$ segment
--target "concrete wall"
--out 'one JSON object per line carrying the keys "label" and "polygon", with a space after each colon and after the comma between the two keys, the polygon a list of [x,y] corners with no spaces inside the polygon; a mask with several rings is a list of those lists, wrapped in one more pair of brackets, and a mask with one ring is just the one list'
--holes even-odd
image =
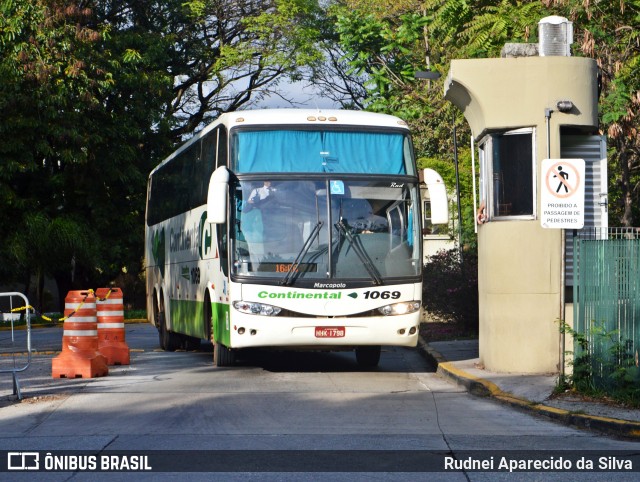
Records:
{"label": "concrete wall", "polygon": [[505,222],[489,222],[478,229],[479,271],[479,345],[481,362],[489,369],[496,371],[527,373],[556,372],[559,353],[559,326],[556,321],[560,313],[560,232],[556,230],[543,230],[536,221],[509,221]]}
{"label": "concrete wall", "polygon": [[580,126],[597,126],[597,73],[595,60],[575,57],[524,57],[518,58],[470,59],[452,61],[445,87],[445,99],[451,101],[463,111],[474,135],[478,139],[487,130],[496,130],[535,126],[544,127],[544,112],[546,108],[554,108],[559,100],[571,100],[576,107],[569,113],[555,113],[552,118],[552,148],[559,150],[559,133],[557,126],[561,124]]}
{"label": "concrete wall", "polygon": [[[492,220],[479,227],[478,237],[479,255],[480,360],[487,369],[500,372],[545,373],[558,372],[560,359],[559,320],[563,287],[561,281],[562,244],[560,230],[542,228],[537,214],[533,220]],[[540,205],[540,162],[547,157],[548,146],[552,158],[560,158],[560,125],[575,126],[587,131],[597,128],[597,68],[594,60],[574,57],[526,57],[493,59],[453,60],[445,86],[445,97],[463,111],[477,141],[488,132],[530,127],[535,129],[536,172],[534,210],[538,214]],[[556,106],[559,100],[571,100],[575,107],[568,113],[558,112]],[[545,109],[551,109],[549,143],[548,145]]]}

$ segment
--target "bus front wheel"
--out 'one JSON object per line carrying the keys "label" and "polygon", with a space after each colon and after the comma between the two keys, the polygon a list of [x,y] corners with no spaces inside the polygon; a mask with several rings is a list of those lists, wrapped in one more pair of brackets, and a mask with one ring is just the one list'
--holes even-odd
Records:
{"label": "bus front wheel", "polygon": [[235,351],[229,349],[229,348],[217,341],[213,335],[213,324],[212,307],[208,293],[205,297],[204,309],[205,325],[205,337],[212,342],[213,348],[213,362],[215,367],[222,367],[233,366],[235,363]]}
{"label": "bus front wheel", "polygon": [[356,359],[359,366],[365,368],[372,368],[377,366],[379,362],[381,354],[381,346],[358,346],[355,351],[356,355]]}
{"label": "bus front wheel", "polygon": [[235,351],[230,349],[224,345],[218,342],[214,342],[214,365],[218,367],[224,367],[233,366],[235,363]]}

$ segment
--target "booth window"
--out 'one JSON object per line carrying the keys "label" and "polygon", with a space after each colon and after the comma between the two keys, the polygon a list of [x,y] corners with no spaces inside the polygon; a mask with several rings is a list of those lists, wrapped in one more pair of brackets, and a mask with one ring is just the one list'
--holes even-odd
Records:
{"label": "booth window", "polygon": [[516,217],[534,218],[534,195],[535,189],[534,180],[535,158],[534,154],[533,129],[519,129],[500,133],[493,133],[485,137],[480,143],[481,179],[482,198],[485,202],[488,212],[489,219]]}

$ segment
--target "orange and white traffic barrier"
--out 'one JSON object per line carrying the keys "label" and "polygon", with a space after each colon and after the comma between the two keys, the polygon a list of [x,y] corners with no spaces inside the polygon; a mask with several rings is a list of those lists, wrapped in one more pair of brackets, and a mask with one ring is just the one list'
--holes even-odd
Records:
{"label": "orange and white traffic barrier", "polygon": [[65,299],[65,303],[62,346],[62,353],[52,360],[52,378],[90,378],[108,375],[107,359],[98,352],[98,340],[96,302],[95,297],[92,291],[69,291]]}
{"label": "orange and white traffic barrier", "polygon": [[128,346],[125,341],[124,307],[123,302],[123,292],[118,288],[101,288],[96,291],[97,317],[98,343],[100,353],[106,357],[108,365],[130,365],[130,351]]}

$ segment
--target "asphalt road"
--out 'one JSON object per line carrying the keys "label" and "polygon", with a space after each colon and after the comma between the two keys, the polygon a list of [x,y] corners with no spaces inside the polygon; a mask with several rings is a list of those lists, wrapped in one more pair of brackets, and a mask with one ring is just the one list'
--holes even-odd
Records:
{"label": "asphalt road", "polygon": [[[51,361],[60,345],[60,328],[33,330],[32,347],[42,353],[33,357],[30,368],[19,376],[23,400],[13,397],[11,375],[0,374],[0,457],[7,451],[38,452],[43,458],[48,451],[70,451],[79,454],[106,454],[124,451],[131,454],[150,454],[154,473],[91,473],[75,470],[53,473],[37,473],[40,480],[125,480],[147,478],[184,479],[184,470],[191,470],[190,479],[221,480],[574,480],[578,474],[553,471],[526,472],[455,470],[420,473],[442,463],[443,453],[461,460],[492,457],[495,469],[504,454],[509,457],[540,457],[610,456],[608,450],[640,450],[640,444],[616,440],[566,427],[469,394],[462,388],[438,377],[416,349],[384,348],[379,368],[365,372],[358,367],[353,353],[312,353],[255,351],[244,354],[235,368],[213,368],[211,346],[203,344],[200,351],[167,353],[157,350],[157,334],[149,324],[127,325],[127,342],[131,350],[131,365],[111,367],[108,377],[89,379],[51,379]],[[612,472],[587,470],[579,474],[581,480],[611,480]],[[633,459],[635,473],[626,470],[615,472],[615,480],[636,480],[640,459]],[[24,360],[8,355],[6,348],[0,359],[0,370]],[[14,471],[7,474],[11,480],[35,476]],[[19,338],[12,343],[27,343]]]}

